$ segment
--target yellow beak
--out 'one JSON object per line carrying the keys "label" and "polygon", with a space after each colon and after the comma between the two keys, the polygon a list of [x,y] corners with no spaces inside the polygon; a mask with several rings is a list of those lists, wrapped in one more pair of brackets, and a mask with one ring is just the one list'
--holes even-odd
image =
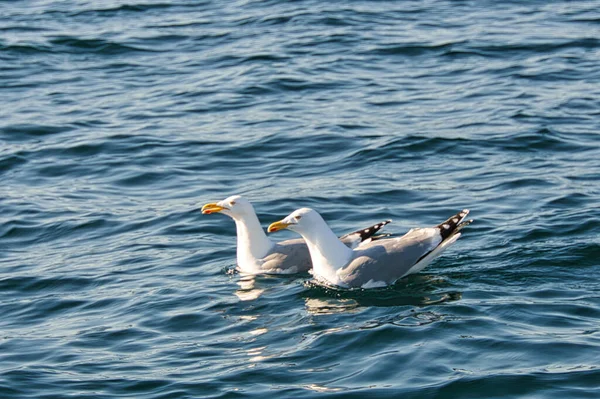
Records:
{"label": "yellow beak", "polygon": [[218,213],[226,208],[220,206],[215,203],[207,203],[202,207],[201,212],[204,214]]}
{"label": "yellow beak", "polygon": [[290,224],[282,221],[278,221],[269,225],[268,229],[266,230],[270,233],[274,232],[287,228]]}

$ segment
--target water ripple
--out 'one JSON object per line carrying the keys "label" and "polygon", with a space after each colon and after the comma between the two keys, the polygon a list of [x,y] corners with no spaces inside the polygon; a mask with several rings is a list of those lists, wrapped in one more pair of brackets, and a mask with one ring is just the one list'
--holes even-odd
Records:
{"label": "water ripple", "polygon": [[[598,1],[575,2],[386,2],[250,1],[214,2],[119,0],[104,4],[85,1],[17,2],[0,6],[0,82],[0,186],[0,397],[170,398],[275,397],[450,397],[597,398],[600,303],[599,266],[600,90]],[[382,290],[342,290],[313,283],[310,274],[283,277],[242,275],[235,272],[235,224],[223,215],[202,216],[200,205],[240,192],[252,200],[264,226],[301,206],[316,207],[339,235],[391,217],[387,232],[401,234],[414,227],[434,224],[467,206],[476,220],[452,249],[423,272]]]}

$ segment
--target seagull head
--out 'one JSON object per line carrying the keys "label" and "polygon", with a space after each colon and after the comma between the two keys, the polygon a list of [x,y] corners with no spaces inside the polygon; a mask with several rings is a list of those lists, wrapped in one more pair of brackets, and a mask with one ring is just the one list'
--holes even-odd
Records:
{"label": "seagull head", "polygon": [[244,198],[238,195],[234,195],[215,203],[208,203],[203,206],[201,210],[203,214],[222,213],[235,219],[238,218],[243,218],[247,214],[253,212],[253,208],[250,202]]}
{"label": "seagull head", "polygon": [[291,230],[301,234],[306,231],[317,222],[322,219],[317,212],[309,208],[302,208],[297,210],[296,210],[280,221],[272,223],[268,228],[268,232],[270,233],[284,229]]}

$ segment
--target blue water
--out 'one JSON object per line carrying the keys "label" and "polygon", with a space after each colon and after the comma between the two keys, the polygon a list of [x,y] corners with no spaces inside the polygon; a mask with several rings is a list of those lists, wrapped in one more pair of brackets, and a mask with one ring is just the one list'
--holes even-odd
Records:
{"label": "blue water", "polygon": [[[600,398],[600,1],[314,1],[24,0],[0,2],[0,398],[366,398]],[[425,270],[386,289],[352,292],[324,289],[310,283],[310,275],[249,278],[229,271],[235,266],[235,227],[224,215],[201,216],[200,205],[240,193],[253,201],[264,226],[305,205],[319,210],[338,234],[390,218],[395,221],[385,231],[400,234],[413,227],[437,224],[460,209],[469,208],[475,221],[452,248]]]}

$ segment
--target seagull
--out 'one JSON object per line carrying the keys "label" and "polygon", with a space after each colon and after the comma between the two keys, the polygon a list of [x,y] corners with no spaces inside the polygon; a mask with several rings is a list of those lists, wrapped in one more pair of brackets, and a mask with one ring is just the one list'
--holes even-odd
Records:
{"label": "seagull", "polygon": [[271,224],[268,228],[268,232],[274,232],[283,229],[288,229],[299,233],[307,243],[313,264],[312,273],[316,280],[323,283],[344,288],[369,288],[384,287],[392,284],[404,276],[418,272],[427,266],[431,261],[452,244],[461,236],[460,231],[473,220],[464,221],[470,210],[463,210],[437,226],[412,229],[402,237],[391,237],[360,243],[354,248],[350,248],[340,243],[319,213],[309,208],[303,208],[295,211],[280,221]]}
{"label": "seagull", "polygon": [[[261,226],[259,220],[251,203],[240,195],[235,195],[215,203],[206,203],[201,210],[203,214],[222,213],[230,217],[235,221],[237,233],[237,263],[239,271],[249,274],[289,274],[308,271],[312,266],[309,252],[305,242],[301,238],[275,242],[268,238]],[[379,239],[389,235],[375,235],[378,231],[392,220],[387,220],[367,228],[355,231],[338,238],[334,235],[336,242],[346,248],[356,248],[360,243]]]}

